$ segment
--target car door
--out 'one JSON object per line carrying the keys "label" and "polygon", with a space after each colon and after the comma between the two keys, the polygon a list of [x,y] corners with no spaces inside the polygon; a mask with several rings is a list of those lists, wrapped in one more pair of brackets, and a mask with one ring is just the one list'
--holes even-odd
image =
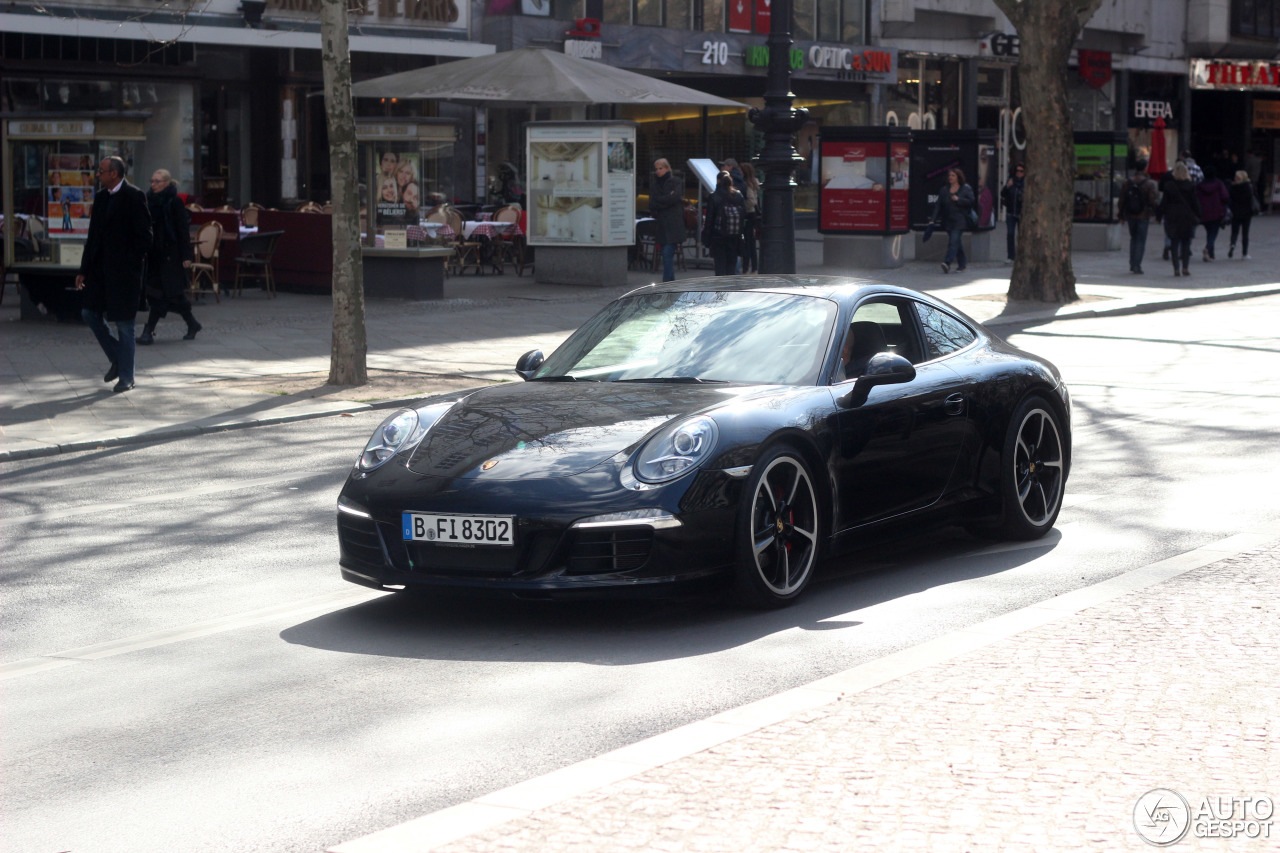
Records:
{"label": "car door", "polygon": [[[836,530],[842,530],[929,506],[940,498],[951,476],[965,438],[968,413],[961,377],[943,362],[935,359],[922,331],[913,299],[881,296],[859,303],[850,323],[875,322],[882,328],[887,350],[901,355],[916,366],[916,377],[907,383],[874,387],[863,405],[848,408],[838,407],[834,415],[837,438],[833,462],[836,487]],[[831,387],[837,399],[852,389],[856,377],[849,377]]]}

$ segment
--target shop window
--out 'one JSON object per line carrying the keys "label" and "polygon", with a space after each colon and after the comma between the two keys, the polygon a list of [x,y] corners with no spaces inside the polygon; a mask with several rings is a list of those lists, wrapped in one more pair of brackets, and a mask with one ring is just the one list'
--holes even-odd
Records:
{"label": "shop window", "polygon": [[690,0],[667,0],[665,12],[665,25],[670,28],[686,30],[690,28]]}
{"label": "shop window", "polygon": [[693,12],[694,16],[693,29],[711,32],[723,32],[726,28],[726,10],[724,0],[693,0]]}
{"label": "shop window", "polygon": [[865,40],[865,21],[866,13],[864,0],[842,0],[841,7],[841,27],[839,40],[847,44],[862,44]]}
{"label": "shop window", "polygon": [[1280,38],[1280,0],[1232,0],[1231,7],[1232,34],[1265,38]]}
{"label": "shop window", "polygon": [[631,25],[631,0],[603,0],[603,22],[608,24]]}
{"label": "shop window", "polygon": [[798,0],[794,7],[794,36],[796,40],[809,39],[820,41],[859,44],[864,41],[866,6],[865,0]]}
{"label": "shop window", "polygon": [[658,26],[662,24],[662,0],[634,0],[634,23],[638,25]]}
{"label": "shop window", "polygon": [[582,0],[553,0],[552,5],[552,17],[561,20],[576,20],[577,18],[584,17]]}

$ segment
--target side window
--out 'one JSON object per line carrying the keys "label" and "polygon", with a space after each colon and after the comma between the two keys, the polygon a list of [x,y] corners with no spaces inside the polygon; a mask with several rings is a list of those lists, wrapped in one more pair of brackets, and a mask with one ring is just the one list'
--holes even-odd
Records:
{"label": "side window", "polygon": [[842,369],[832,378],[835,383],[860,376],[870,358],[879,352],[892,352],[902,356],[914,364],[923,361],[909,302],[899,299],[887,299],[862,303],[852,316],[841,351]]}
{"label": "side window", "polygon": [[917,302],[916,306],[924,331],[929,359],[939,358],[965,347],[976,339],[975,332],[957,319],[934,308]]}

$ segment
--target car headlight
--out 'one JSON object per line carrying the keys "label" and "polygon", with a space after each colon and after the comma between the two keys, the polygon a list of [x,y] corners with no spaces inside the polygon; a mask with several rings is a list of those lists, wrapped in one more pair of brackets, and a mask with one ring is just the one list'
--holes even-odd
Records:
{"label": "car headlight", "polygon": [[374,432],[356,463],[357,470],[365,472],[374,470],[401,451],[415,446],[422,441],[431,426],[452,407],[453,403],[444,403],[413,410],[405,409],[399,410],[384,420]]}
{"label": "car headlight", "polygon": [[647,443],[638,456],[635,463],[635,472],[638,479],[651,483],[665,482],[677,478],[698,465],[710,455],[717,441],[719,429],[710,417],[697,416],[666,427]]}

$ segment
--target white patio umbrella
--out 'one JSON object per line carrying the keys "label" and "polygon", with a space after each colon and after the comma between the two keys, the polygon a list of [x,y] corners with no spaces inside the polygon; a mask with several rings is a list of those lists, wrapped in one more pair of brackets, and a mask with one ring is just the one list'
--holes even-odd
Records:
{"label": "white patio umbrella", "polygon": [[541,48],[523,48],[406,71],[357,83],[351,88],[355,97],[436,99],[476,104],[499,102],[543,106],[561,106],[603,104],[679,104],[746,108],[738,102],[594,61],[579,58]]}

